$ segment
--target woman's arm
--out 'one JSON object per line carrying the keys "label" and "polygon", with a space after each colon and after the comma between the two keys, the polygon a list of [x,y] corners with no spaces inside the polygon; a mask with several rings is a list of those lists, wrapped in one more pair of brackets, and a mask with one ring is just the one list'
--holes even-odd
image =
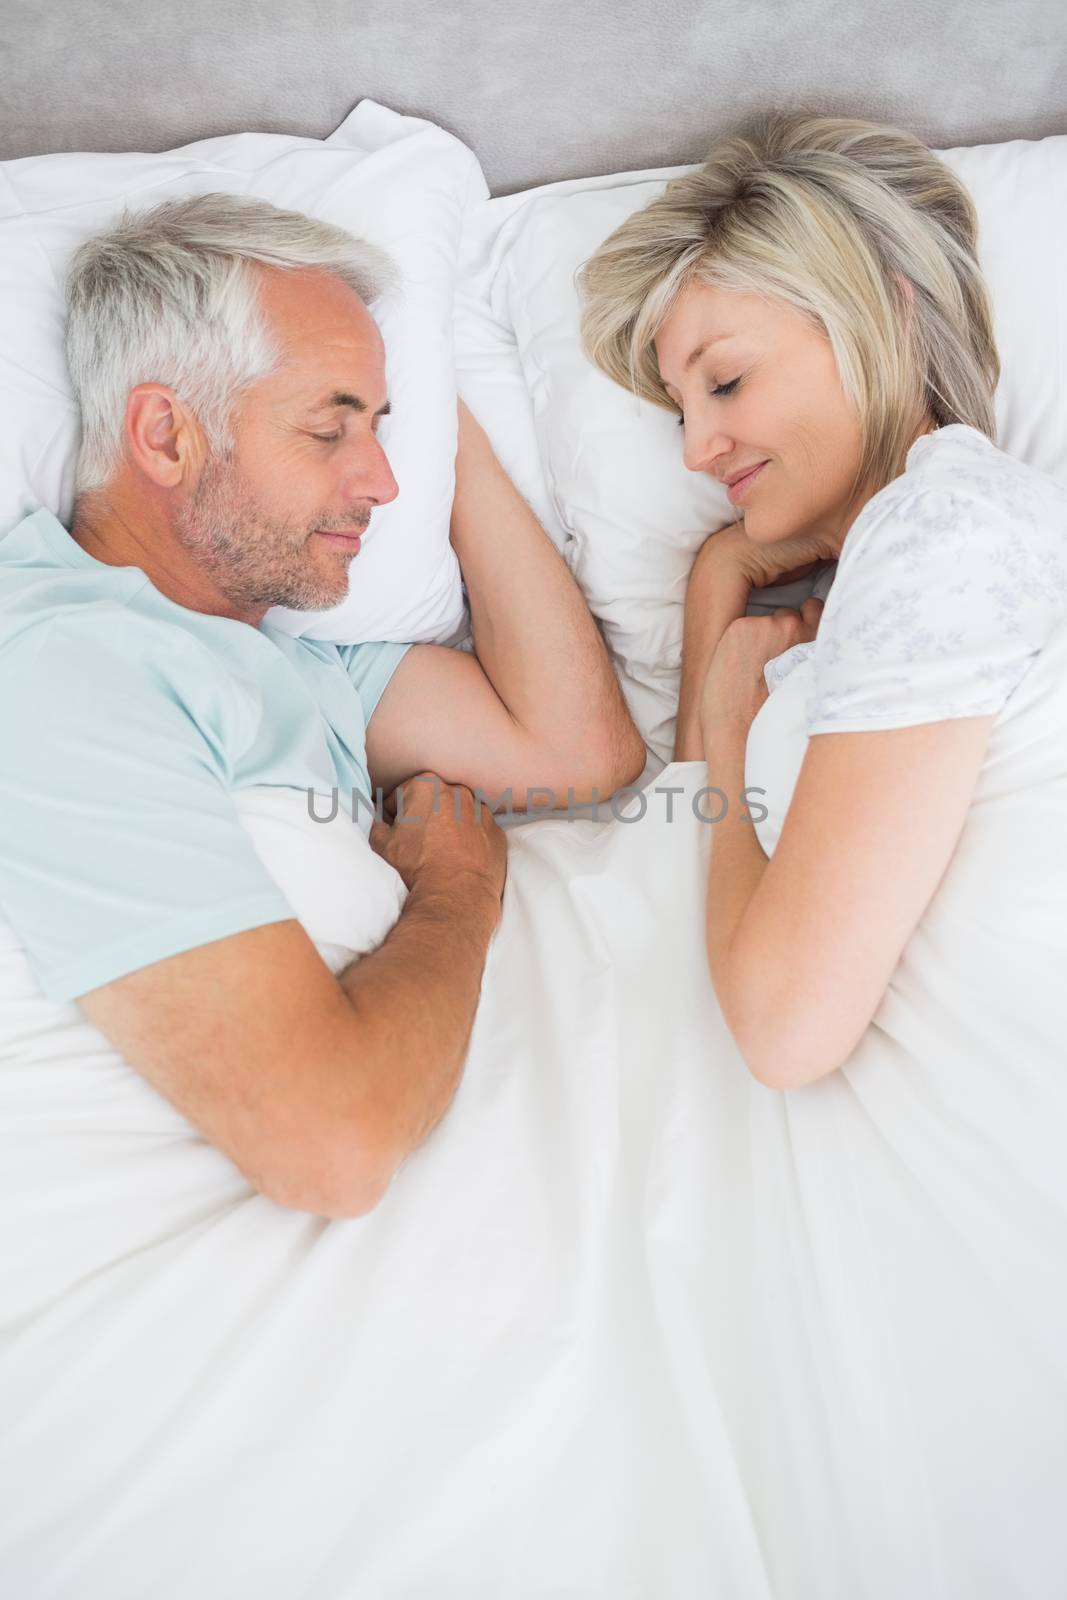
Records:
{"label": "woman's arm", "polygon": [[[764,857],[751,822],[736,807],[712,827],[706,929],[709,968],[723,1014],[753,1075],[772,1088],[796,1088],[827,1075],[848,1059],[878,1009],[905,946],[943,877],[964,826],[994,717],[983,715],[889,730],[812,735],[774,856]],[[743,789],[747,726],[726,717],[707,723],[705,753],[713,780],[731,797]]]}
{"label": "woman's arm", "polygon": [[751,586],[737,562],[727,559],[722,546],[715,543],[721,535],[712,535],[700,550],[691,572],[686,593],[681,678],[673,759],[677,761],[704,760],[700,713],[703,687],[717,647],[730,624],[745,615]]}

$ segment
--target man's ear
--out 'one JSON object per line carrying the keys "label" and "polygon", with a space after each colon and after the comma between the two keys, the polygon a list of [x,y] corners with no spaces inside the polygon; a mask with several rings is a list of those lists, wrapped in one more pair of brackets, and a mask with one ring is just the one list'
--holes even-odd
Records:
{"label": "man's ear", "polygon": [[134,387],[128,395],[125,418],[126,443],[133,463],[152,482],[162,488],[172,488],[196,476],[205,453],[203,433],[198,421],[171,389],[161,384],[146,383]]}

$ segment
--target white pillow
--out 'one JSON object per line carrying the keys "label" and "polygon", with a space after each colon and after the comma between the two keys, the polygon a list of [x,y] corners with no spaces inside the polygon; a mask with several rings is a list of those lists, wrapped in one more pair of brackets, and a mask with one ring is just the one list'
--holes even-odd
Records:
{"label": "white pillow", "polygon": [[360,555],[351,565],[352,592],[327,613],[271,609],[267,620],[291,633],[340,641],[449,639],[464,624],[460,572],[448,539],[456,447],[452,320],[455,279],[464,210],[488,192],[472,152],[445,130],[364,99],[328,141],[255,133],[208,139],[162,154],[59,154],[0,163],[0,536],[36,506],[47,506],[69,527],[78,425],[63,348],[63,281],[69,256],[84,239],[107,228],[126,205],[142,209],[166,199],[218,190],[253,196],[330,221],[386,248],[401,269],[402,289],[376,310],[386,346],[388,385],[395,413],[381,425],[381,436],[401,490],[395,502],[376,512]]}
{"label": "white pillow", "polygon": [[[667,413],[633,397],[596,371],[581,353],[574,272],[612,230],[659,192],[668,179],[692,166],[559,184],[474,208],[467,226],[479,235],[471,280],[495,325],[512,330],[533,409],[533,418],[552,509],[569,538],[565,551],[613,652],[632,711],[652,752],[663,761],[670,760],[680,660],[684,593],[692,558],[708,533],[732,520],[733,512],[720,485],[683,467],[677,421]],[[1067,446],[1062,379],[1067,338],[1062,266],[1067,257],[1067,208],[1060,199],[1067,183],[1067,137],[946,151],[943,156],[968,186],[979,210],[981,258],[992,292],[1004,376],[996,400],[1001,443],[1007,450],[1067,482]],[[800,602],[814,579],[769,590],[750,610]],[[496,206],[499,220],[494,235],[489,213]]]}
{"label": "white pillow", "polygon": [[487,201],[470,207],[464,225],[455,302],[455,362],[458,391],[487,433],[497,456],[559,550],[565,551],[569,537],[557,514],[542,464],[532,404],[509,316],[502,322],[493,312],[489,295],[500,251],[509,247],[509,231],[504,225],[509,216],[528,202],[529,191]]}

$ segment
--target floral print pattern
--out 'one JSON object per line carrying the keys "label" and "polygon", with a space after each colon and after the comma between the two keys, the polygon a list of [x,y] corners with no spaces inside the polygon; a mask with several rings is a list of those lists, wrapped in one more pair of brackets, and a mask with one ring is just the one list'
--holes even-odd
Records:
{"label": "floral print pattern", "polygon": [[770,694],[801,664],[808,661],[813,690],[806,702],[807,733],[898,727],[1000,712],[1059,619],[1067,617],[1067,488],[1004,453],[976,429],[957,423],[920,438],[909,451],[905,472],[870,500],[847,534],[835,572],[830,574],[816,641],[795,646],[766,664],[765,677]]}

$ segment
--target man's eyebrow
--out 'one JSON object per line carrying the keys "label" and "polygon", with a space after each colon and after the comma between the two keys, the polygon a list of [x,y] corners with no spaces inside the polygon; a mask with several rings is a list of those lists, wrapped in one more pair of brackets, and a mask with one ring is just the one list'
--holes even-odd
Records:
{"label": "man's eyebrow", "polygon": [[[356,395],[348,391],[339,390],[334,392],[311,409],[318,411],[322,411],[339,407],[347,407],[359,413],[365,413],[368,408],[366,402]],[[391,404],[388,400],[375,414],[375,416],[388,416],[391,412]]]}
{"label": "man's eyebrow", "polygon": [[683,370],[688,371],[701,357],[710,345],[733,336],[728,333],[714,334],[693,350],[685,362]]}

